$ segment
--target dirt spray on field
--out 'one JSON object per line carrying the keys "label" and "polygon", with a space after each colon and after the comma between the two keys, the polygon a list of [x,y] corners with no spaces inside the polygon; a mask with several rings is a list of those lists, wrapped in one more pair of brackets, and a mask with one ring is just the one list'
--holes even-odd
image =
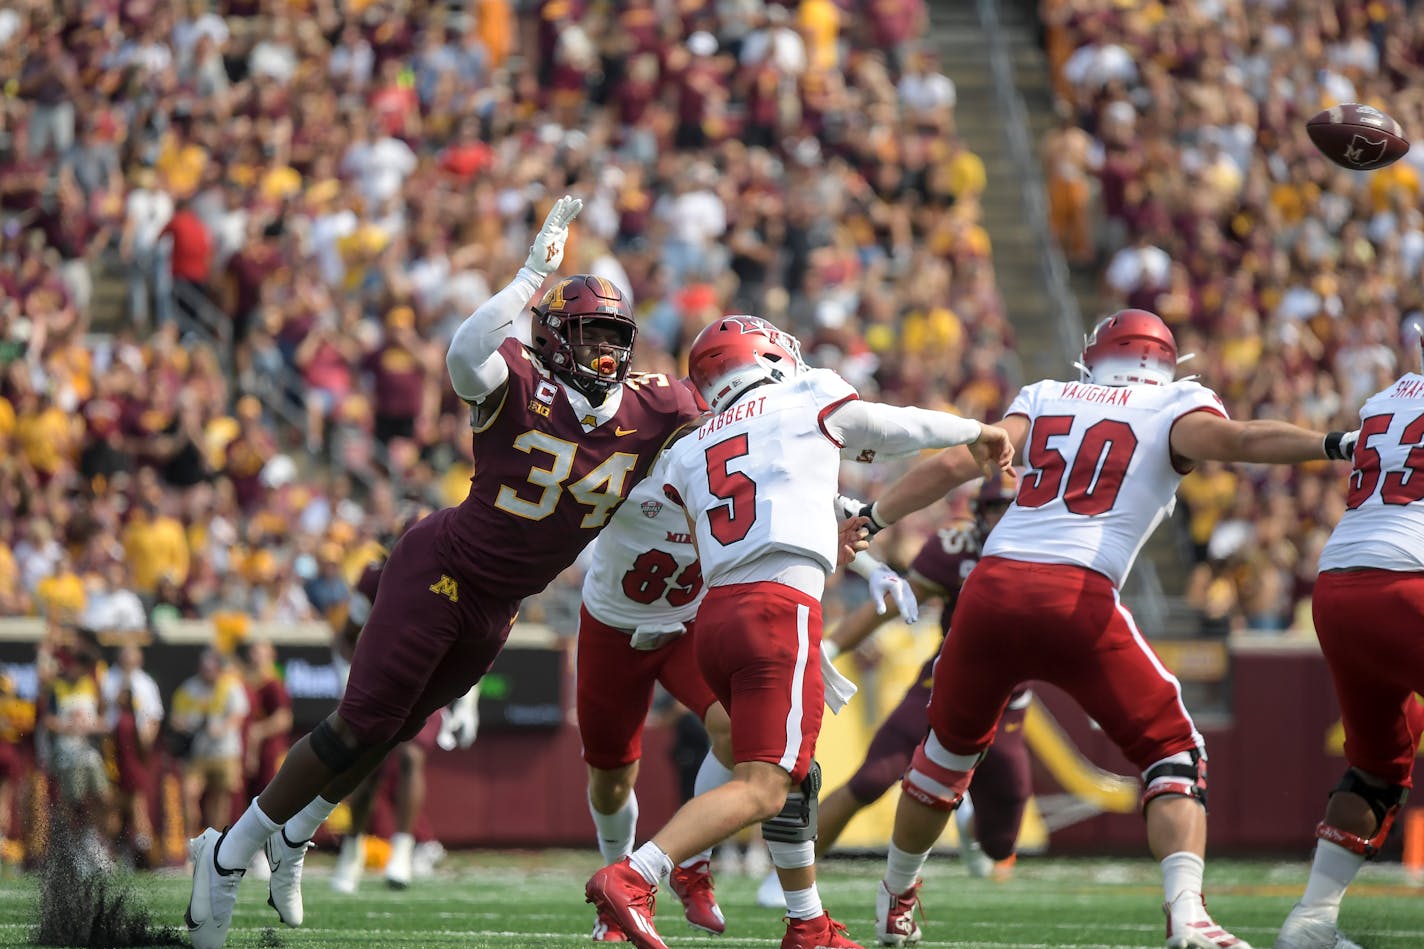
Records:
{"label": "dirt spray on field", "polygon": [[150,913],[133,891],[131,880],[108,869],[109,860],[99,853],[91,831],[77,831],[66,819],[53,819],[45,852],[40,862],[40,886],[33,942],[38,945],[87,949],[142,947],[181,947],[189,944],[176,927],[156,925]]}

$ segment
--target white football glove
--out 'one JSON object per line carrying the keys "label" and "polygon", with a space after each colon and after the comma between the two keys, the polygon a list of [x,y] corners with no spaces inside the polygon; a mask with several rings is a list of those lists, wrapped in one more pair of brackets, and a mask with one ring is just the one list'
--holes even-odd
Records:
{"label": "white football glove", "polygon": [[887,566],[882,564],[872,571],[867,580],[874,603],[878,614],[883,615],[888,611],[884,599],[887,594],[892,597],[902,618],[911,625],[918,620],[918,603],[909,583]]}
{"label": "white football glove", "polygon": [[545,277],[555,273],[561,265],[564,247],[568,234],[568,225],[579,213],[584,205],[582,199],[566,195],[557,200],[534,239],[524,266]]}
{"label": "white football glove", "polygon": [[441,727],[436,740],[439,747],[446,751],[469,748],[474,742],[478,731],[479,719],[478,704],[479,686],[477,683],[471,690],[441,711]]}

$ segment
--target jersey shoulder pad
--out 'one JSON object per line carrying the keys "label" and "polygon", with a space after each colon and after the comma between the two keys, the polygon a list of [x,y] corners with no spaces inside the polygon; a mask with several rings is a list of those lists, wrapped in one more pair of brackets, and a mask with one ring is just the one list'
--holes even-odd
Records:
{"label": "jersey shoulder pad", "polygon": [[858,398],[858,392],[853,386],[833,370],[822,368],[811,368],[801,373],[793,383],[807,392],[818,406],[826,406]]}
{"label": "jersey shoulder pad", "polygon": [[1005,416],[1017,414],[1033,418],[1040,401],[1046,394],[1054,391],[1064,383],[1054,380],[1041,380],[1022,387],[1004,412]]}
{"label": "jersey shoulder pad", "polygon": [[1211,389],[1193,380],[1185,379],[1171,383],[1168,387],[1170,395],[1169,405],[1178,415],[1198,409],[1207,409],[1220,413],[1224,418],[1228,414],[1220,397]]}

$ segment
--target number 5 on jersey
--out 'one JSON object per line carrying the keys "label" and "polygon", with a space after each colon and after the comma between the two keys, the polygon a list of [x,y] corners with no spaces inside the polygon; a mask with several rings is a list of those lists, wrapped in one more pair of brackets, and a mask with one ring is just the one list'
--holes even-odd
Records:
{"label": "number 5 on jersey", "polygon": [[756,482],[744,472],[729,470],[728,464],[736,459],[749,456],[748,434],[742,433],[709,447],[705,452],[706,470],[710,492],[724,502],[708,509],[707,515],[712,536],[725,547],[744,539],[756,521]]}

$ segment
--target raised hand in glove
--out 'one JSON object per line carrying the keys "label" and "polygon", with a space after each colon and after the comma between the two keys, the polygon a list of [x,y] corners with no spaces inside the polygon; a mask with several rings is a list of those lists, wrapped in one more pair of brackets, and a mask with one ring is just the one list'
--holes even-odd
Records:
{"label": "raised hand in glove", "polygon": [[582,199],[567,194],[556,201],[534,239],[524,266],[545,277],[557,271],[561,265],[564,248],[568,234],[568,225],[579,213],[584,205]]}

